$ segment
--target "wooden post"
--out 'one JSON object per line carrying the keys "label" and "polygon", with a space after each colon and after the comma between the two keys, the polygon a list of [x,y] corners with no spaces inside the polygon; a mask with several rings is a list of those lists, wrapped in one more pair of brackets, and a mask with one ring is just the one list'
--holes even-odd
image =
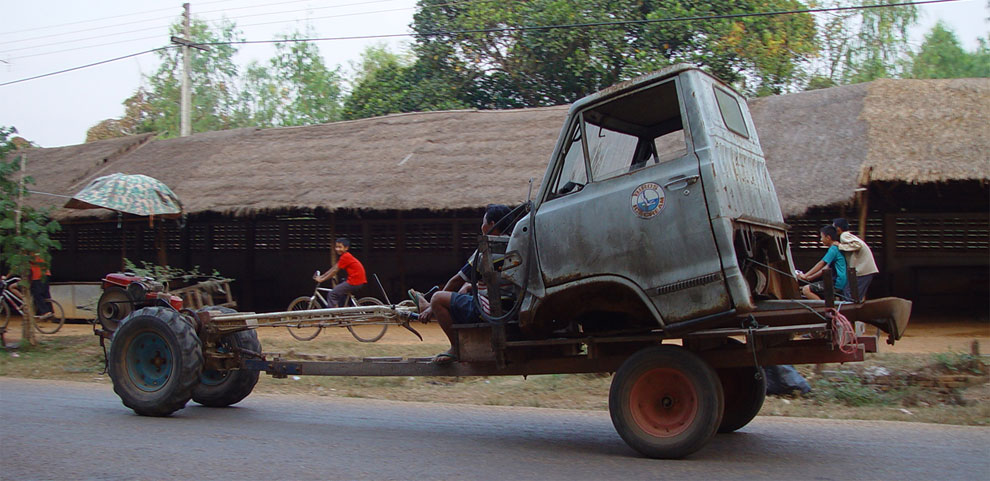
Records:
{"label": "wooden post", "polygon": [[859,194],[859,216],[858,220],[859,224],[859,237],[865,240],[866,236],[866,231],[868,212],[868,191],[861,191]]}

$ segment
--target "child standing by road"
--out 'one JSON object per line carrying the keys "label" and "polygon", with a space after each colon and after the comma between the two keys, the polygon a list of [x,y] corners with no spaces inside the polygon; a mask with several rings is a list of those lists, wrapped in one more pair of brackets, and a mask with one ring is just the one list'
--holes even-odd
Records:
{"label": "child standing by road", "polygon": [[314,280],[321,283],[333,277],[338,271],[343,270],[347,273],[347,279],[343,282],[337,284],[329,294],[329,307],[343,307],[348,295],[352,293],[367,283],[364,266],[349,252],[351,244],[348,238],[336,238],[334,249],[339,257],[337,265],[322,275],[314,275]]}

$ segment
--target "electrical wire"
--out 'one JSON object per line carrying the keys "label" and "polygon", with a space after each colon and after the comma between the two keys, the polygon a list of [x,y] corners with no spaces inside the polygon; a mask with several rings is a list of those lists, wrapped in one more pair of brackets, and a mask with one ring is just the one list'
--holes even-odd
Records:
{"label": "electrical wire", "polygon": [[501,27],[486,29],[473,29],[416,33],[388,34],[339,37],[323,37],[296,39],[266,40],[251,40],[205,43],[199,44],[208,46],[215,45],[248,44],[330,41],[364,39],[406,37],[427,38],[448,35],[460,35],[464,34],[537,31],[576,28],[610,27],[617,26],[666,23],[713,20],[813,13],[859,10],[928,4],[956,2],[961,0],[923,0],[891,4],[802,9],[779,11],[681,17],[675,17],[660,19],[648,19],[550,25],[535,26]]}
{"label": "electrical wire", "polygon": [[[5,53],[64,44],[134,33],[167,28],[171,25],[159,25],[159,26],[100,35],[78,39],[68,40],[4,50]],[[155,37],[141,37],[143,38],[125,40],[54,51],[26,54],[8,59],[10,60],[23,59],[60,53],[71,51],[142,40]],[[352,13],[309,18],[305,19],[308,21],[385,13],[412,9],[416,7],[401,7],[393,9],[357,12]],[[225,20],[234,20],[259,16],[270,16],[309,10],[294,10],[292,11],[270,12],[235,17],[203,20],[207,22],[217,22]],[[335,8],[387,2],[396,0],[374,0],[366,2],[361,2],[317,8],[318,9]],[[283,20],[243,25],[237,25],[242,28],[300,21],[298,19],[287,21]],[[431,8],[435,8],[472,2],[476,0],[463,0],[428,6]],[[119,26],[174,18],[170,16],[118,25]],[[108,26],[69,32],[74,33],[96,30],[103,30],[114,26]],[[37,39],[61,36],[66,34],[57,34],[48,36],[34,37]],[[16,41],[0,42],[0,45],[25,41],[21,39]],[[285,3],[292,3],[311,0],[293,0]],[[255,6],[253,7],[237,7],[240,8],[258,8],[263,6]],[[222,12],[222,9],[204,13]]]}
{"label": "electrical wire", "polygon": [[172,48],[176,48],[173,46],[166,46],[126,55],[96,62],[80,66],[65,69],[57,71],[16,80],[0,83],[0,87],[52,76],[73,71],[87,68],[125,59]]}
{"label": "electrical wire", "polygon": [[[0,41],[0,45],[25,42],[99,30],[104,31],[112,28],[164,20],[174,19],[176,15],[171,15],[142,20],[82,29],[71,31],[5,41]],[[233,20],[262,16],[270,16],[309,11],[365,5],[379,3],[392,2],[397,0],[374,0],[370,1],[304,9],[268,12],[230,17],[225,16],[213,19],[203,20],[209,22],[216,22],[224,19]],[[17,48],[8,51],[28,49],[74,42],[91,39],[166,28],[171,25],[160,26],[150,27],[122,32],[118,32],[80,39],[65,40],[51,43]],[[270,6],[312,0],[291,0],[287,2],[241,7],[201,12],[196,12],[196,16],[214,13],[221,13],[234,10],[270,7]],[[433,5],[429,8],[445,6],[450,4]],[[359,14],[373,14],[379,12],[360,12]],[[403,7],[399,10],[412,9],[416,7]],[[321,18],[333,18],[331,17],[317,17]]]}
{"label": "electrical wire", "polygon": [[[203,42],[197,44],[205,46],[263,44],[353,40],[368,39],[379,39],[403,37],[426,38],[448,35],[458,35],[478,33],[493,33],[519,31],[534,31],[570,28],[587,28],[697,21],[798,14],[861,10],[916,5],[956,2],[962,0],[922,0],[892,4],[786,10],[782,11],[743,13],[718,15],[618,21],[534,26],[504,27],[485,29],[473,29],[453,31],[441,31],[421,33],[410,32],[406,33],[335,37],[323,37],[294,39],[248,40],[220,42]],[[72,68],[12,81],[0,83],[0,87],[86,68],[170,48],[170,45]]]}

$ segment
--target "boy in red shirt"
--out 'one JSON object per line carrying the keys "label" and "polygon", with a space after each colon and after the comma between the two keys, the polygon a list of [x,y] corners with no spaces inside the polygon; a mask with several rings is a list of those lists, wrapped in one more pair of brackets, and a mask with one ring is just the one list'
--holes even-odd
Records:
{"label": "boy in red shirt", "polygon": [[363,286],[367,281],[364,267],[353,255],[348,252],[351,244],[348,238],[337,238],[334,249],[339,257],[338,264],[325,273],[318,276],[314,275],[314,280],[321,283],[333,277],[338,271],[343,270],[347,273],[347,279],[343,282],[337,284],[329,294],[329,307],[344,307],[347,296]]}

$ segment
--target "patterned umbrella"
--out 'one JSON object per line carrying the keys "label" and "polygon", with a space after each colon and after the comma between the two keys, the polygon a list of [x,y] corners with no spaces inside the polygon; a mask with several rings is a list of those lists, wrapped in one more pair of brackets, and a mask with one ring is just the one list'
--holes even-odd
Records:
{"label": "patterned umbrella", "polygon": [[121,212],[144,216],[178,217],[182,211],[181,203],[171,189],[159,180],[144,175],[115,173],[95,179],[86,187],[76,194],[66,203],[64,207],[80,209],[103,208]]}

